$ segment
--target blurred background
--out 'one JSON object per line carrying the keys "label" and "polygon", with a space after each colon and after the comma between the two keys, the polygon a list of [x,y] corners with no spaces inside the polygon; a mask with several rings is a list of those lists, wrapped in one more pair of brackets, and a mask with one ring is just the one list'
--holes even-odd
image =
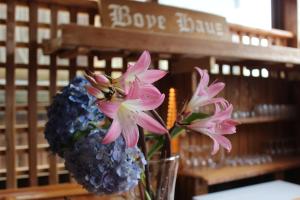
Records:
{"label": "blurred background", "polygon": [[[195,65],[207,69],[211,75],[211,82],[215,79],[226,83],[226,90],[221,94],[234,105],[233,118],[240,122],[237,134],[229,136],[233,146],[232,152],[228,153],[222,150],[215,156],[210,155],[212,143],[208,137],[191,132],[183,134],[173,142],[173,150],[182,156],[176,189],[176,199],[188,199],[194,196],[280,179],[300,184],[299,107],[300,98],[299,43],[299,4],[297,0],[188,0],[182,1],[160,0],[153,3],[205,12],[225,17],[229,28],[230,39],[225,45],[217,44],[210,54],[190,51],[185,53],[178,53],[154,50],[152,66],[170,72],[166,79],[157,84],[168,98],[159,110],[170,128],[173,124],[185,98],[191,95],[199,79],[192,69]],[[87,27],[102,28],[101,17],[94,1],[82,0],[0,0],[0,189],[29,188],[35,186],[74,182],[64,167],[63,160],[50,153],[43,132],[47,118],[46,111],[54,95],[72,79],[77,75],[82,75],[86,69],[108,74],[117,78],[125,71],[128,64],[136,60],[141,51],[139,46],[135,49],[99,47],[79,46],[74,47],[70,44],[63,44],[55,49],[48,49],[47,42],[64,37],[63,26],[72,23],[79,27]],[[207,44],[216,44],[214,40],[206,40]],[[190,194],[187,198],[184,191]],[[146,7],[148,2],[144,2]]]}

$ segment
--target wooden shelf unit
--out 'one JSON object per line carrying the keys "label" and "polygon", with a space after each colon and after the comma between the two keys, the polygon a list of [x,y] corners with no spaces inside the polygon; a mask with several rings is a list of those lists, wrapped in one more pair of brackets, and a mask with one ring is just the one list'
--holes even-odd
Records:
{"label": "wooden shelf unit", "polygon": [[241,124],[239,125],[246,124],[253,124],[266,123],[279,122],[288,121],[292,121],[296,120],[294,118],[290,118],[277,116],[262,116],[258,117],[253,117],[245,118],[235,119]]}
{"label": "wooden shelf unit", "polygon": [[146,49],[153,53],[177,54],[187,56],[197,57],[202,56],[211,56],[217,58],[234,61],[245,60],[259,61],[265,63],[288,63],[298,65],[300,64],[300,50],[294,48],[279,46],[271,46],[267,47],[239,44],[230,42],[210,40],[205,40],[196,38],[159,33],[134,31],[128,30],[89,26],[83,26],[72,24],[62,25],[60,27],[61,36],[44,42],[44,52],[47,54],[55,53],[61,56],[73,57],[83,52],[97,51],[101,56],[101,52],[123,52],[124,50],[129,51],[142,51]]}
{"label": "wooden shelf unit", "polygon": [[212,185],[224,183],[258,176],[268,174],[274,173],[287,170],[296,168],[300,168],[300,157],[288,157],[284,158],[274,159],[274,161],[270,163],[258,165],[248,166],[239,166],[235,167],[227,166],[216,169],[184,169],[179,172],[180,175],[203,179],[208,185]]}
{"label": "wooden shelf unit", "polygon": [[54,199],[63,199],[66,197],[70,197],[71,199],[78,200],[83,200],[87,199],[92,200],[121,200],[121,196],[120,198],[116,196],[105,196],[93,195],[89,193],[79,185],[75,183],[70,183],[68,184],[51,185],[45,186],[35,187],[15,189],[10,189],[2,191],[0,191],[0,199],[4,198],[4,200],[40,200],[45,199],[43,200],[49,199],[47,200]]}

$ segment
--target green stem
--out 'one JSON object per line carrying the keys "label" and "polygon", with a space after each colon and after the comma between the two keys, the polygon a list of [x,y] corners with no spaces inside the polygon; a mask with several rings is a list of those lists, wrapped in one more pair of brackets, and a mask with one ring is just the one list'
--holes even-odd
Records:
{"label": "green stem", "polygon": [[[160,137],[162,138],[159,138],[157,142],[154,144],[148,152],[148,159],[151,160],[151,159],[155,153],[161,149],[163,147],[164,143],[164,138]],[[181,127],[175,125],[170,131],[170,134],[171,138],[174,138],[178,136],[184,129]]]}

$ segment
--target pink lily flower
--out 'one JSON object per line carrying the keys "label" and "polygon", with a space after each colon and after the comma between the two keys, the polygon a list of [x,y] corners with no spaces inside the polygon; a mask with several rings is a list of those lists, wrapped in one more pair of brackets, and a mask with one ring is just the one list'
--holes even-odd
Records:
{"label": "pink lily flower", "polygon": [[192,122],[188,127],[189,128],[195,131],[200,132],[210,137],[213,141],[214,142],[212,154],[216,154],[219,149],[220,145],[226,149],[228,151],[230,151],[232,147],[231,144],[230,140],[227,139],[224,135],[232,134],[236,133],[236,128],[237,122],[231,119],[231,115],[233,110],[233,106],[230,104],[231,105],[226,105],[226,107],[222,111],[219,106],[220,105],[216,105],[216,110],[213,116],[203,119],[199,119]]}
{"label": "pink lily flower", "polygon": [[137,144],[139,136],[138,125],[149,131],[154,133],[161,134],[167,133],[167,130],[158,122],[146,113],[145,112],[155,109],[161,105],[164,100],[165,96],[158,91],[155,87],[147,85],[142,85],[135,81],[130,89],[128,94],[124,100],[117,99],[110,101],[99,101],[98,105],[101,110],[106,116],[110,117],[113,121],[107,133],[102,142],[103,144],[107,144],[112,142],[118,138],[121,133],[125,140],[127,147],[133,147]]}
{"label": "pink lily flower", "polygon": [[189,112],[198,107],[203,106],[214,103],[219,103],[224,102],[224,98],[213,98],[221,91],[222,91],[225,86],[226,85],[222,82],[215,82],[208,86],[209,82],[209,76],[207,70],[201,70],[200,68],[196,67],[195,69],[197,70],[200,76],[200,81],[194,94],[187,106],[187,112]]}
{"label": "pink lily flower", "polygon": [[147,69],[150,67],[151,61],[150,55],[148,51],[144,51],[142,55],[139,58],[137,62],[133,65],[129,65],[127,70],[122,76],[117,79],[114,80],[115,83],[124,90],[126,94],[128,93],[131,85],[135,80],[136,78],[147,84],[151,84],[160,79],[166,75],[166,72],[161,70]]}

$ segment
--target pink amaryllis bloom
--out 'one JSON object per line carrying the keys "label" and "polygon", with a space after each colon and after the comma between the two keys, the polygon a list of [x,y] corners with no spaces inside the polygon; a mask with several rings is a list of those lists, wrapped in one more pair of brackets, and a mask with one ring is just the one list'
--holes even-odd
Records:
{"label": "pink amaryllis bloom", "polygon": [[120,77],[114,80],[113,82],[124,90],[126,94],[127,94],[130,88],[130,87],[135,80],[138,79],[144,83],[149,84],[151,84],[160,79],[166,75],[166,72],[161,70],[149,69],[151,70],[147,69],[150,67],[151,61],[150,55],[148,51],[144,51],[137,61],[134,65],[129,65],[127,71]]}
{"label": "pink amaryllis bloom", "polygon": [[208,72],[197,67],[194,68],[198,71],[198,72],[200,76],[200,81],[194,94],[188,104],[186,108],[187,112],[189,112],[199,107],[214,103],[214,104],[217,103],[224,102],[224,98],[215,98],[216,95],[221,91],[222,91],[225,86],[226,85],[222,82],[214,82],[210,85],[208,85],[209,83],[209,77]]}
{"label": "pink amaryllis bloom", "polygon": [[127,147],[133,147],[137,144],[139,136],[138,125],[149,131],[154,133],[161,134],[167,133],[167,130],[158,122],[145,112],[155,109],[161,105],[164,100],[165,96],[159,92],[156,88],[148,85],[144,85],[135,81],[129,91],[125,99],[124,100],[116,99],[109,101],[100,101],[97,103],[101,111],[107,116],[113,120],[111,125],[107,133],[102,142],[103,144],[111,143],[119,137],[121,133],[125,140]]}
{"label": "pink amaryllis bloom", "polygon": [[216,110],[214,114],[210,117],[202,119],[195,120],[189,125],[187,125],[189,129],[202,133],[210,137],[213,141],[214,142],[212,154],[216,154],[218,150],[220,145],[229,151],[231,150],[231,142],[224,135],[232,134],[236,133],[236,128],[237,122],[231,119],[231,115],[233,110],[233,106],[227,104],[224,109],[220,109],[219,105],[216,105]]}

